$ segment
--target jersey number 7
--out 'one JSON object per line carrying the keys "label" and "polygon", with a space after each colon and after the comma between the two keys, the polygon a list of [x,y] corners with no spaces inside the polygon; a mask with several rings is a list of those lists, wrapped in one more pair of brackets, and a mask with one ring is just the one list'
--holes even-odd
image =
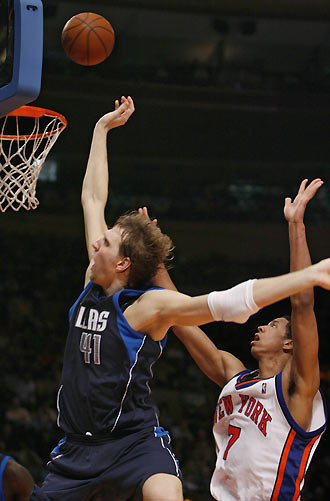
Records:
{"label": "jersey number 7", "polygon": [[241,428],[231,425],[229,425],[228,428],[228,434],[230,437],[226,448],[223,457],[223,459],[226,460],[228,455],[229,450],[238,439],[240,435],[241,431]]}

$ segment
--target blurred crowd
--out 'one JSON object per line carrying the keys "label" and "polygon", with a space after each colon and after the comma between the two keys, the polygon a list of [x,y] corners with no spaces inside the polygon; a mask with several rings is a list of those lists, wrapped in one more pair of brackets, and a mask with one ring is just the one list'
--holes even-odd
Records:
{"label": "blurred crowd", "polygon": [[[1,271],[0,296],[0,307],[2,320],[2,333],[0,339],[2,358],[2,375],[0,413],[1,426],[0,451],[11,455],[29,469],[37,483],[41,483],[46,473],[46,465],[50,452],[63,435],[57,426],[56,398],[66,335],[68,310],[81,290],[86,259],[82,241],[78,238],[63,242],[63,238],[55,236],[44,239],[42,234],[37,238],[24,237],[24,245],[18,245],[16,236],[6,236],[0,255]],[[170,332],[168,343],[163,356],[156,365],[153,385],[154,399],[159,406],[161,424],[170,431],[174,451],[179,460],[183,474],[185,497],[193,501],[210,501],[209,484],[215,461],[215,454],[212,433],[213,414],[219,389],[201,373],[179,341]],[[311,464],[302,501],[327,500],[330,487],[330,435],[326,432]],[[247,366],[252,366],[253,362],[249,357],[248,348],[249,342],[242,333],[243,329],[253,332],[257,321],[264,322],[263,318],[250,320],[247,326],[237,326],[233,324],[208,326],[207,333],[218,345],[222,345],[242,358]],[[329,350],[329,340],[325,339],[328,319],[328,297],[325,293],[317,298],[321,345],[322,387],[328,403],[330,402],[330,367],[327,363]],[[188,267],[193,265],[198,288],[199,282],[207,279],[204,269],[204,263],[180,263],[180,259],[173,272],[177,283],[189,283]],[[266,312],[268,320],[277,314],[274,310]],[[223,280],[229,280],[224,273]]]}

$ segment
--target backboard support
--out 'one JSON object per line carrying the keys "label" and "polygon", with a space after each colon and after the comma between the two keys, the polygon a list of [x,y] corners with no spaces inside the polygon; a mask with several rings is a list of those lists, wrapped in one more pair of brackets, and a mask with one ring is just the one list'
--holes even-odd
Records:
{"label": "backboard support", "polygon": [[9,72],[9,81],[4,83],[0,89],[0,118],[15,109],[36,99],[40,93],[42,69],[43,47],[43,6],[41,0],[0,0],[1,5],[4,12],[8,6],[12,16],[8,20],[7,55],[7,65],[13,65]]}

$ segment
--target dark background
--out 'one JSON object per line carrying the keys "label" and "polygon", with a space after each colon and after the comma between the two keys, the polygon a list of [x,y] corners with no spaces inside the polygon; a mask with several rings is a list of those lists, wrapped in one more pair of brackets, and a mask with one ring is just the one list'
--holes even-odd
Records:
{"label": "dark background", "polygon": [[[313,262],[330,255],[330,181],[329,176],[330,4],[328,0],[264,1],[196,0],[44,1],[44,61],[41,94],[34,104],[64,113],[69,123],[48,156],[36,189],[40,204],[36,211],[5,212],[0,219],[1,245],[0,251],[2,332],[0,340],[3,356],[1,412],[3,435],[1,449],[8,451],[29,467],[40,482],[49,452],[61,436],[56,427],[56,395],[66,334],[67,310],[80,292],[87,263],[80,203],[80,191],[94,124],[121,95],[132,95],[137,110],[126,126],[109,133],[110,173],[109,225],[124,211],[146,204],[176,245],[176,255],[172,276],[179,289],[192,295],[225,288],[245,279],[284,273],[288,270],[287,228],[283,217],[284,197],[294,196],[302,178],[322,177],[325,184],[307,209],[306,224]],[[161,420],[172,432],[174,449],[184,472],[186,496],[195,501],[209,500],[208,487],[215,460],[211,429],[218,388],[201,374],[175,337],[170,333],[167,349],[155,369],[154,395],[161,412]],[[60,43],[62,27],[71,16],[84,11],[98,12],[110,21],[116,33],[115,49],[108,60],[94,67],[77,66],[66,57]],[[261,311],[244,326],[217,324],[205,328],[216,344],[242,358],[249,368],[256,366],[249,353],[249,342],[257,326],[291,310],[288,301]],[[312,462],[303,499],[326,499],[329,487],[329,439],[326,433]],[[316,311],[319,325],[322,387],[330,401],[329,293],[316,290]]]}

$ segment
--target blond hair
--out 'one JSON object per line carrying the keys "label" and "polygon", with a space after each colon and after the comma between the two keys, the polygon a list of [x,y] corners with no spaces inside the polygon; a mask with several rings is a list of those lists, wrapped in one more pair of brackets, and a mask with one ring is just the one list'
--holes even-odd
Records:
{"label": "blond hair", "polygon": [[122,230],[122,239],[119,250],[119,254],[125,257],[129,257],[131,261],[130,272],[127,286],[131,288],[140,288],[151,282],[161,264],[167,264],[173,257],[174,246],[169,236],[163,233],[157,225],[143,216],[136,211],[131,212],[119,217],[115,224]]}

